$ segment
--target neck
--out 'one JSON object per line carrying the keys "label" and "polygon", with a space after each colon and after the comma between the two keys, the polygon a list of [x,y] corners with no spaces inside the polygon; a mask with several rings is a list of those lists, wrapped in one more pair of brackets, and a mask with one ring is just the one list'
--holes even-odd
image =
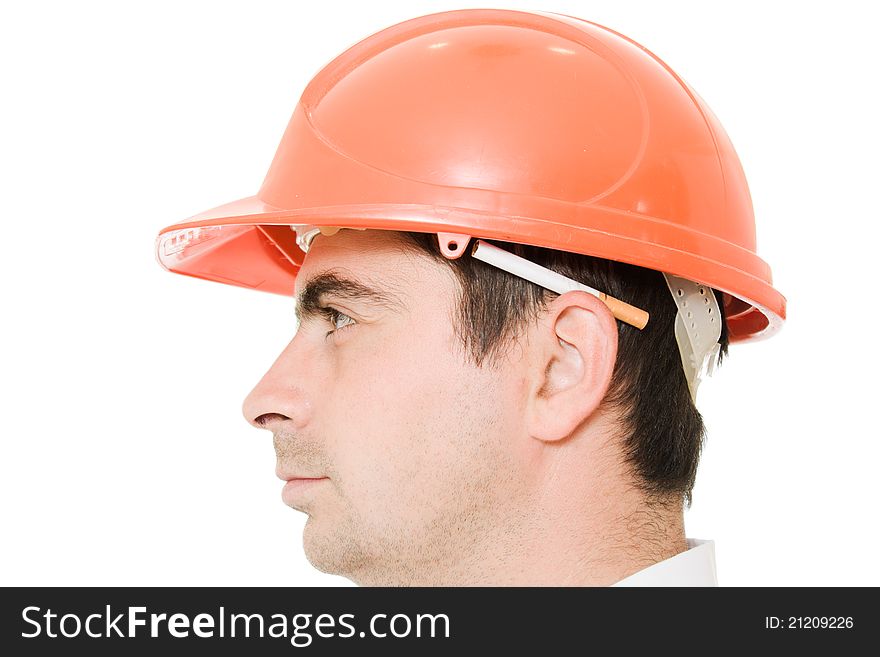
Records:
{"label": "neck", "polygon": [[[633,486],[627,468],[593,441],[590,454],[572,454],[570,449],[559,449],[558,453],[538,459],[543,464],[531,470],[531,475],[524,476],[524,486],[507,501],[505,514],[473,536],[466,550],[459,551],[456,559],[448,563],[435,563],[433,568],[420,571],[431,580],[410,583],[439,585],[534,586],[560,585],[575,586],[608,586],[653,564],[671,557],[687,549],[684,529],[683,506],[681,498],[663,503],[649,501],[646,495]],[[572,467],[577,463],[593,463],[592,468]]]}
{"label": "neck", "polygon": [[419,560],[407,558],[386,563],[370,572],[347,575],[359,584],[438,586],[606,586],[686,550],[682,499],[654,503],[634,485],[630,469],[620,461],[620,450],[597,434],[590,439],[542,445],[520,461],[520,466],[502,479],[512,485],[498,487],[494,502],[486,505],[487,514],[457,519],[460,524],[433,545],[441,549],[423,551]]}
{"label": "neck", "polygon": [[606,497],[605,503],[576,515],[562,507],[555,512],[548,508],[539,508],[528,514],[519,514],[515,522],[475,545],[469,555],[443,572],[433,571],[431,584],[449,586],[472,585],[499,586],[608,586],[655,563],[671,557],[687,549],[684,530],[682,509],[652,507],[647,504],[623,506],[615,502],[610,508]]}

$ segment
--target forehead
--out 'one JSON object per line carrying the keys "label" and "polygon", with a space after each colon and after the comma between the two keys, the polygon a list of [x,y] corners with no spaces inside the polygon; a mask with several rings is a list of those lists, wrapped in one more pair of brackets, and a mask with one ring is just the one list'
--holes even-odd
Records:
{"label": "forehead", "polygon": [[405,268],[405,254],[401,246],[401,239],[395,232],[380,230],[354,230],[344,229],[333,235],[316,235],[297,275],[294,289],[295,297],[299,297],[311,279],[329,270],[344,270],[346,275],[365,279],[364,281],[377,283],[383,280],[405,278],[401,270]]}
{"label": "forehead", "polygon": [[417,287],[418,283],[432,280],[443,275],[443,267],[424,254],[404,245],[403,237],[393,231],[344,229],[331,236],[316,235],[295,280],[295,296],[298,298],[311,279],[331,270],[343,272],[347,276],[368,284],[391,286],[398,288]]}

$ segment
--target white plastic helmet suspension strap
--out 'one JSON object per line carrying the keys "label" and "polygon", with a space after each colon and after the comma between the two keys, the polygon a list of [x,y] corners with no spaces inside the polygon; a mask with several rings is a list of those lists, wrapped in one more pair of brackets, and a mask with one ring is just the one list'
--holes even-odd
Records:
{"label": "white plastic helmet suspension strap", "polygon": [[664,277],[678,309],[675,324],[675,336],[678,344],[682,362],[692,399],[696,402],[696,393],[704,372],[712,376],[720,355],[721,315],[715,294],[711,288],[674,275],[664,273]]}
{"label": "white plastic helmet suspension strap", "polygon": [[357,230],[364,231],[368,228],[350,227],[326,226],[318,226],[301,224],[299,225],[292,225],[288,226],[297,234],[296,241],[303,252],[307,253],[314,238],[319,234],[330,236],[334,235],[344,228],[351,230]]}
{"label": "white plastic helmet suspension strap", "polygon": [[341,229],[338,227],[332,227],[308,225],[291,225],[290,228],[297,233],[296,242],[304,253],[308,253],[312,240],[319,234],[330,236],[335,234]]}
{"label": "white plastic helmet suspension strap", "polygon": [[[691,397],[696,403],[696,394],[704,369],[710,377],[714,372],[720,352],[721,314],[714,293],[710,287],[679,277],[663,273],[678,310],[675,322],[675,335]],[[560,294],[573,290],[582,290],[604,299],[609,299],[632,310],[624,313],[615,312],[615,316],[642,329],[647,321],[647,313],[612,298],[592,288],[509,252],[495,247],[477,239],[472,252],[473,257]],[[448,258],[455,259],[462,255],[471,239],[469,235],[438,233],[441,253]],[[642,313],[645,318],[631,322],[630,317],[638,317],[637,313]]]}

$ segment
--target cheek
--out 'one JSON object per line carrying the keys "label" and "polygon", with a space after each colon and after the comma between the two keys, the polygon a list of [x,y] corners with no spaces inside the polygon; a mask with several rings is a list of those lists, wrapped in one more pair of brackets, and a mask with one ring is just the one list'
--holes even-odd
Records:
{"label": "cheek", "polygon": [[374,426],[384,424],[388,427],[399,426],[413,416],[421,416],[436,405],[436,396],[455,386],[465,370],[451,351],[449,328],[436,325],[419,326],[419,331],[412,330],[412,324],[403,321],[392,329],[364,331],[364,336],[356,336],[340,349],[336,362],[335,383],[336,395],[355,416],[350,419],[363,418]]}
{"label": "cheek", "polygon": [[376,341],[340,358],[332,412],[328,449],[340,486],[351,504],[359,508],[360,514],[376,523],[424,518],[426,509],[447,503],[464,476],[470,477],[480,470],[478,460],[485,460],[498,438],[497,418],[503,414],[497,377],[464,363],[459,353],[452,350],[451,334],[436,326],[417,335],[408,330]]}

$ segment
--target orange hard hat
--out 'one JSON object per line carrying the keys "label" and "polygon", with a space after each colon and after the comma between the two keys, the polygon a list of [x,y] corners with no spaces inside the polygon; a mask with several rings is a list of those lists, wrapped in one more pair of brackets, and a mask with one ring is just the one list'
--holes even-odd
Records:
{"label": "orange hard hat", "polygon": [[490,9],[467,9],[432,14],[399,23],[358,42],[324,67],[304,89],[259,192],[163,229],[157,240],[157,258],[169,271],[290,296],[303,258],[292,225],[450,233],[569,251],[649,267],[722,291],[731,342],[770,336],[785,319],[785,299],[772,285],[770,268],[756,253],[755,222],[747,183],[736,152],[716,117],[692,88],[651,52],[621,34],[582,19],[553,13]]}

